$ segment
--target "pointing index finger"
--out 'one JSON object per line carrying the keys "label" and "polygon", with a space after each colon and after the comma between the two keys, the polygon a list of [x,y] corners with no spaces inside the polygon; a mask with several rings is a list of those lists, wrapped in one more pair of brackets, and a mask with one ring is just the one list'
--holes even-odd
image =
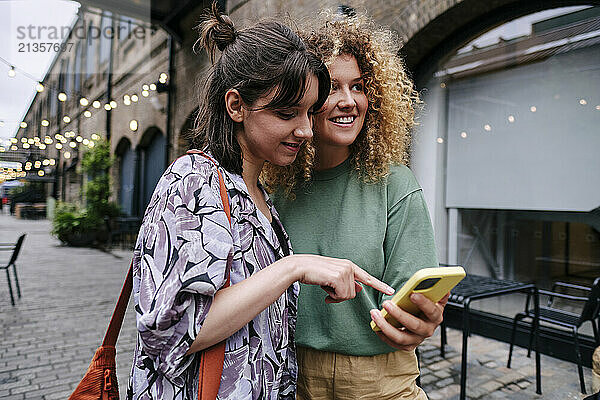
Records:
{"label": "pointing index finger", "polygon": [[358,281],[367,285],[385,294],[392,295],[396,292],[393,288],[383,282],[372,276],[358,266],[354,266],[354,278]]}

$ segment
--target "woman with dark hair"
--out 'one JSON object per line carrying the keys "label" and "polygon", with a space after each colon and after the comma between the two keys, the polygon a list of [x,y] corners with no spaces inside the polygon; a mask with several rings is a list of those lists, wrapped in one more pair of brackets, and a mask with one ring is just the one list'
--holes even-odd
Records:
{"label": "woman with dark hair", "polygon": [[[243,30],[236,30],[228,17],[220,14],[213,4],[212,15],[200,25],[201,35],[199,43],[205,47],[213,60],[215,47],[222,51],[207,78],[196,129],[196,143],[206,154],[187,154],[170,165],[159,181],[144,216],[133,257],[134,295],[138,334],[136,349],[127,395],[134,399],[197,399],[199,352],[225,339],[225,356],[218,398],[236,400],[253,399],[294,399],[297,372],[294,343],[298,282],[322,286],[327,293],[327,302],[339,302],[354,297],[361,287],[358,281],[390,294],[393,290],[347,260],[309,255],[291,255],[289,240],[268,197],[258,181],[263,164],[286,165],[294,161],[299,150],[312,135],[312,113],[324,103],[329,89],[329,77],[325,66],[288,27],[276,22],[264,22]],[[222,174],[231,212],[230,224],[220,194],[218,171]],[[231,285],[224,288],[228,275]]]}
{"label": "woman with dark hair", "polygon": [[[377,28],[367,17],[324,14],[322,24],[311,20],[311,27],[305,32],[305,41],[319,52],[328,66],[332,82],[329,97],[314,119],[314,140],[302,149],[298,162],[290,166],[271,165],[263,171],[265,182],[281,191],[274,200],[297,251],[334,257],[344,254],[371,274],[398,289],[418,269],[438,266],[433,232],[422,190],[410,170],[405,166],[418,96],[398,56],[398,40],[389,29]],[[366,288],[355,298],[342,304],[323,304],[321,294],[312,287],[303,285],[300,291],[296,337],[299,370],[297,399],[332,400],[373,399],[426,399],[426,394],[414,383],[419,373],[414,349],[441,324],[443,310],[447,297],[436,305],[423,296],[412,294],[411,299],[423,312],[416,318],[389,301],[390,297]],[[382,305],[403,327],[399,330],[387,322],[379,311]],[[382,331],[374,333],[369,325],[373,319]]]}

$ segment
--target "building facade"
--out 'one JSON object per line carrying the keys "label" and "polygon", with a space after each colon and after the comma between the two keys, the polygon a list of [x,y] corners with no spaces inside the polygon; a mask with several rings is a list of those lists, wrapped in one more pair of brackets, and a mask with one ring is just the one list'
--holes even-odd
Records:
{"label": "building facade", "polygon": [[[565,1],[387,0],[343,2],[395,30],[403,41],[402,54],[427,104],[412,145],[411,166],[424,189],[434,226],[440,262],[465,265],[468,271],[498,277],[531,280],[545,284],[564,275],[578,275],[582,282],[600,272],[598,157],[590,157],[596,144],[600,104],[598,82],[598,1]],[[38,94],[25,118],[27,128],[20,129],[16,139],[46,144],[43,160],[56,160],[45,169],[53,176],[52,191],[59,200],[80,201],[85,178],[78,169],[82,153],[93,142],[92,135],[108,139],[116,162],[111,171],[115,198],[126,215],[141,216],[158,178],[168,163],[185,152],[197,108],[197,88],[208,61],[204,54],[193,52],[198,20],[210,2],[164,1],[142,9],[133,2],[105,1],[105,10],[95,9],[92,2],[83,1],[76,27],[98,27],[128,34],[111,40],[70,37],[76,51],[58,55],[44,84],[55,89]],[[323,8],[335,9],[342,4],[332,1],[236,0],[218,2],[240,27],[264,17],[285,16],[286,20],[306,20]],[[576,102],[574,109],[556,108],[555,92]],[[571,124],[560,124],[554,118],[560,116]],[[66,101],[57,100],[60,93],[66,94]],[[577,62],[587,68],[572,68]],[[485,38],[495,31],[495,39]]]}

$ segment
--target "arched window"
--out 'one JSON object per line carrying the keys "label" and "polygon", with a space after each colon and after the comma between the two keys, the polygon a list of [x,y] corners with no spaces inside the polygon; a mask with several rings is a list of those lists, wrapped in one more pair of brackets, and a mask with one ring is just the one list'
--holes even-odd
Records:
{"label": "arched window", "polygon": [[101,25],[100,29],[101,33],[100,42],[100,63],[105,63],[109,59],[111,48],[111,42],[114,35],[112,25],[112,12],[105,11],[102,16],[101,21]]}
{"label": "arched window", "polygon": [[82,55],[82,46],[81,42],[77,42],[75,53],[74,68],[73,76],[74,84],[74,92],[81,92],[81,77]]}
{"label": "arched window", "polygon": [[85,75],[86,79],[96,72],[97,64],[97,49],[98,37],[96,37],[97,33],[93,26],[89,26],[88,30],[86,44],[86,71]]}

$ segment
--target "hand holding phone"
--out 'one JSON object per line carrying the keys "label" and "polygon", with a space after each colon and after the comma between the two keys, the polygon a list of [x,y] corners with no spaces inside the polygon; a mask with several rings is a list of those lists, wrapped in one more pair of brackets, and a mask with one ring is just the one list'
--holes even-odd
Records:
{"label": "hand holding phone", "polygon": [[[423,295],[433,302],[436,303],[465,277],[466,273],[462,267],[437,267],[435,268],[425,268],[418,271],[410,278],[394,296],[391,301],[399,307],[408,312],[414,315],[418,315],[420,311],[418,307],[409,300],[412,293],[419,293]],[[402,326],[383,308],[380,312],[386,320],[392,325],[398,328]],[[371,327],[373,331],[377,332],[381,329],[376,325],[374,321],[371,321]]]}

